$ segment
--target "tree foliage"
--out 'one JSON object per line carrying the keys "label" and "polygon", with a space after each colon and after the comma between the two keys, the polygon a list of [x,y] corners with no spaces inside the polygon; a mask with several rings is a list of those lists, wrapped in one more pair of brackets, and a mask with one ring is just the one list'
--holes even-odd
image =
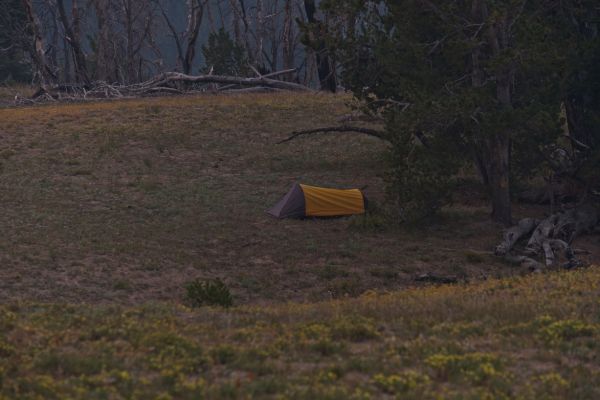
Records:
{"label": "tree foliage", "polygon": [[27,57],[25,41],[23,40],[28,36],[26,16],[20,0],[0,0],[0,82],[9,82],[13,81],[22,82],[29,80],[31,76],[31,66]]}
{"label": "tree foliage", "polygon": [[222,75],[246,76],[249,71],[247,55],[243,47],[235,43],[227,32],[222,28],[217,32],[210,33],[207,44],[201,48],[205,59],[206,69],[206,73],[212,69],[213,74]]}
{"label": "tree foliage", "polygon": [[[449,200],[458,170],[475,165],[490,192],[494,219],[510,224],[510,189],[519,181],[533,177],[546,167],[547,149],[562,135],[560,116],[561,104],[570,92],[582,98],[578,104],[592,105],[597,97],[598,72],[591,67],[598,56],[597,47],[591,44],[592,36],[585,37],[572,26],[590,25],[598,22],[572,22],[585,16],[582,8],[593,6],[594,1],[569,2],[508,0],[488,1],[419,0],[352,2],[329,0],[322,5],[338,17],[338,26],[329,38],[329,46],[342,62],[344,83],[362,103],[365,111],[383,117],[393,145],[391,157],[390,187],[408,218],[429,214]],[[597,110],[583,115],[586,124],[598,117]],[[353,19],[352,29],[348,28],[348,17]]]}

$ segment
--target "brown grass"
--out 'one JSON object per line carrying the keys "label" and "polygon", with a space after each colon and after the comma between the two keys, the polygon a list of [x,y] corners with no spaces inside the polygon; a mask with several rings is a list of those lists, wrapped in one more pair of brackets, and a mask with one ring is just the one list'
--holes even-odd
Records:
{"label": "brown grass", "polygon": [[15,299],[70,302],[141,303],[150,300],[182,300],[185,283],[196,278],[222,278],[233,291],[237,303],[261,303],[292,300],[311,301],[357,295],[369,289],[390,290],[413,285],[414,274],[433,272],[471,279],[514,274],[515,270],[487,254],[498,239],[498,227],[489,222],[481,193],[443,212],[441,222],[416,228],[397,228],[375,216],[327,220],[274,220],[264,213],[296,181],[325,186],[348,187],[368,186],[367,193],[375,203],[384,201],[384,145],[375,139],[348,134],[314,136],[275,146],[290,131],[333,124],[347,112],[348,96],[279,94],[269,95],[175,97],[73,104],[57,104],[0,110],[0,134],[2,139],[0,187],[0,245],[3,267],[0,272],[0,301]]}

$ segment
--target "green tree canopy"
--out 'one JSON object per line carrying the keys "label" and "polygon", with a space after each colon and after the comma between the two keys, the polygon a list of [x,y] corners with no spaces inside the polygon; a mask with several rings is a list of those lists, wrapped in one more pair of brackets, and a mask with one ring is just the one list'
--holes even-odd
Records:
{"label": "green tree canopy", "polygon": [[26,16],[20,0],[0,0],[0,82],[12,81],[23,82],[29,80],[31,76],[31,67],[26,53],[27,23]]}
{"label": "green tree canopy", "polygon": [[[560,107],[580,70],[574,65],[592,65],[593,51],[584,50],[590,43],[573,42],[583,37],[569,27],[576,5],[546,0],[477,0],[465,1],[443,0],[420,0],[352,2],[329,0],[322,4],[331,13],[337,13],[337,24],[328,46],[335,51],[343,66],[343,82],[362,103],[365,110],[383,117],[393,147],[391,157],[390,187],[407,217],[425,215],[440,207],[449,198],[458,170],[475,164],[490,193],[494,220],[511,223],[510,192],[516,179],[532,176],[544,167],[547,156],[544,151],[562,135]],[[584,52],[575,63],[573,52]],[[585,78],[593,79],[589,70]],[[348,25],[350,16],[355,23]]]}
{"label": "green tree canopy", "polygon": [[222,28],[217,32],[211,32],[209,36],[207,45],[201,47],[205,59],[206,69],[206,73],[212,68],[214,74],[219,75],[246,76],[249,71],[247,55],[243,47],[235,43],[227,32]]}

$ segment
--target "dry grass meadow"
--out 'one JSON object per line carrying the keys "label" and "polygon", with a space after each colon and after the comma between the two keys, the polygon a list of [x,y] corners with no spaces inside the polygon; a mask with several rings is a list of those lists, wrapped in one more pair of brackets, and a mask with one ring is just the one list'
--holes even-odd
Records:
{"label": "dry grass meadow", "polygon": [[383,224],[378,216],[328,220],[274,220],[264,212],[296,181],[325,186],[354,187],[368,186],[366,192],[374,202],[384,202],[383,145],[375,139],[341,134],[309,137],[279,145],[274,144],[293,130],[335,124],[338,118],[348,113],[347,98],[324,95],[280,95],[162,98],[81,104],[65,104],[0,110],[1,160],[0,201],[3,205],[0,239],[4,268],[0,273],[0,299],[135,304],[150,300],[181,300],[184,283],[192,279],[221,277],[232,289],[239,304],[291,300],[312,301],[357,294],[376,288],[392,289],[412,285],[415,274],[435,271],[471,279],[512,274],[516,271],[487,254],[498,239],[498,228],[488,222],[481,197],[468,205],[458,205],[443,214],[445,222],[417,229],[400,230]]}
{"label": "dry grass meadow", "polygon": [[[362,187],[378,209],[385,209],[385,148],[377,139],[347,134],[312,136],[276,146],[290,131],[334,124],[349,112],[347,96],[271,94],[234,96],[209,95],[22,107],[10,107],[11,91],[0,90],[5,107],[0,109],[0,303],[0,399],[149,399],[227,399],[250,398],[328,399],[427,398],[484,399],[600,398],[600,334],[599,269],[521,277],[522,271],[493,257],[490,251],[500,238],[500,228],[489,221],[484,194],[468,178],[454,205],[444,210],[436,222],[402,228],[383,219],[381,212],[349,218],[314,220],[274,220],[264,212],[296,181],[322,186]],[[185,285],[193,279],[221,278],[232,292],[235,306],[229,310],[207,307],[192,309],[185,304]],[[458,285],[431,287],[413,280],[422,272],[453,276],[462,281]],[[598,236],[583,237],[576,245],[591,251],[586,260],[595,263],[600,257]],[[545,212],[516,205],[515,216]]]}

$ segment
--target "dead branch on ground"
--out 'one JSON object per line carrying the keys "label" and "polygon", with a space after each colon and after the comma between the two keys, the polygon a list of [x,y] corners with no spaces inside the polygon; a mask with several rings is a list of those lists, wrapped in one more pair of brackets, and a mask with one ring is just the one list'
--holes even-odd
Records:
{"label": "dead branch on ground", "polygon": [[278,142],[275,144],[281,144],[295,139],[301,136],[319,133],[346,132],[358,133],[378,138],[378,139],[389,142],[389,139],[385,136],[385,132],[373,129],[366,128],[353,126],[337,126],[335,127],[325,127],[306,130],[292,132],[289,137]]}
{"label": "dead branch on ground", "polygon": [[[539,272],[549,267],[556,266],[558,261],[557,252],[563,252],[566,263],[562,264],[564,268],[569,269],[581,266],[582,262],[575,256],[583,251],[571,249],[574,239],[583,233],[592,232],[596,229],[599,219],[598,211],[593,205],[583,204],[568,210],[555,213],[540,221],[530,218],[525,218],[516,225],[507,229],[504,233],[503,241],[495,248],[495,255],[504,257],[508,261],[528,268],[533,271]],[[515,246],[522,239],[529,237],[524,248],[515,253]],[[543,257],[545,262],[538,262],[535,257]]]}
{"label": "dead branch on ground", "polygon": [[[29,100],[19,99],[14,100],[21,103],[41,102],[51,100],[82,100],[102,98],[125,98],[151,96],[158,94],[170,94],[174,95],[194,93],[199,91],[233,93],[278,91],[297,91],[312,92],[312,88],[292,82],[282,81],[273,78],[296,71],[294,69],[288,69],[254,77],[244,77],[208,74],[200,75],[189,75],[177,72],[169,72],[158,75],[144,82],[129,85],[113,84],[102,81],[97,81],[86,84],[65,84],[42,87]],[[214,85],[224,85],[219,87]]]}

